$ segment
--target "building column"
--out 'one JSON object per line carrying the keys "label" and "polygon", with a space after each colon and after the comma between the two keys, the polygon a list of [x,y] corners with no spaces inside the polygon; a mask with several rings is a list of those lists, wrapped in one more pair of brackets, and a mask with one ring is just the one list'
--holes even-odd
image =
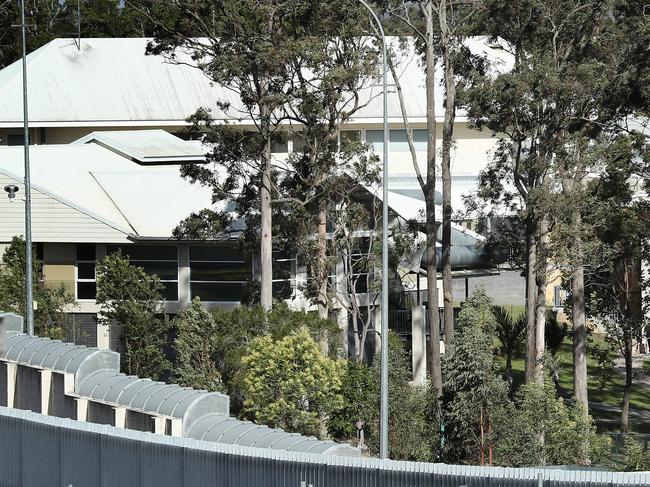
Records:
{"label": "building column", "polygon": [[166,423],[167,419],[164,417],[153,417],[154,427],[154,433],[156,434],[160,434],[164,435],[166,430]]}
{"label": "building column", "polygon": [[14,408],[15,406],[16,378],[17,376],[17,364],[12,362],[6,362],[7,380],[7,408]]}
{"label": "building column", "polygon": [[182,437],[182,419],[176,418],[171,420],[171,436],[180,437]]}
{"label": "building column", "polygon": [[182,309],[188,306],[191,302],[190,277],[190,265],[189,244],[178,244],[178,297],[180,308]]}
{"label": "building column", "polygon": [[412,354],[413,385],[424,385],[426,381],[426,308],[422,305],[413,306],[411,310]]}
{"label": "building column", "polygon": [[114,413],[114,426],[118,428],[124,429],[126,426],[126,407],[116,406],[118,407],[113,407]]}
{"label": "building column", "polygon": [[85,422],[87,421],[88,403],[88,399],[82,398],[76,398],[77,412],[77,418],[76,416],[77,421]]}
{"label": "building column", "polygon": [[51,396],[52,370],[40,370],[41,402],[41,414],[48,415],[50,410]]}

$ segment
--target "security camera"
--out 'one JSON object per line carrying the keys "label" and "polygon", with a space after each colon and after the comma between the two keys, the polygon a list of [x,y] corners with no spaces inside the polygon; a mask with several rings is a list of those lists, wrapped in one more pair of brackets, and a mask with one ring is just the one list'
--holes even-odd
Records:
{"label": "security camera", "polygon": [[11,203],[12,202],[13,203],[16,196],[16,194],[19,190],[18,186],[14,185],[7,185],[4,187],[4,191],[8,193],[8,197]]}

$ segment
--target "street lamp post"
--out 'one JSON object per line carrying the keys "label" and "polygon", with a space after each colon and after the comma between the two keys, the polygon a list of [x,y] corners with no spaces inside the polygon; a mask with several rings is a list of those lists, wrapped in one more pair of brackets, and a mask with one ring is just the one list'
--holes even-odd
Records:
{"label": "street lamp post", "polygon": [[380,458],[388,459],[388,206],[387,202],[388,196],[388,151],[389,133],[388,129],[387,76],[387,52],[386,39],[381,22],[372,8],[363,0],[358,0],[368,10],[378,27],[382,39],[383,97],[383,132],[382,191],[382,261],[381,308],[381,359],[380,382]]}
{"label": "street lamp post", "polygon": [[24,122],[24,175],[25,197],[25,229],[26,263],[25,275],[26,283],[26,315],[27,331],[28,335],[33,335],[34,329],[33,282],[32,272],[33,268],[32,259],[31,209],[31,185],[29,151],[29,135],[28,112],[27,83],[26,37],[25,8],[25,0],[21,0],[21,21],[22,43],[23,98]]}

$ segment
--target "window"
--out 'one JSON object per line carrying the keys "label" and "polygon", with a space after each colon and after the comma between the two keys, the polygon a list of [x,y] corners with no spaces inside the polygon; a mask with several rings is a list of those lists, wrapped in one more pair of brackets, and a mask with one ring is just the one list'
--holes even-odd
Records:
{"label": "window", "polygon": [[383,154],[383,141],[384,139],[383,134],[383,130],[366,130],[366,142],[372,145],[375,153],[379,154]]}
{"label": "window", "polygon": [[157,275],[164,287],[164,298],[168,301],[178,301],[178,251],[176,246],[170,245],[109,245],[107,248],[107,254],[111,254],[119,251],[124,256],[129,258],[131,264],[143,268],[148,275]]}
{"label": "window", "polygon": [[[20,146],[24,145],[24,134],[20,133],[21,134],[8,134],[7,137],[7,145],[12,146]],[[28,140],[29,143],[31,143],[31,136]]]}
{"label": "window", "polygon": [[271,142],[271,153],[288,153],[288,137],[286,133],[282,132],[277,132],[272,135]]}
{"label": "window", "polygon": [[89,244],[85,243],[76,245],[76,296],[78,300],[94,300],[96,297],[96,251],[95,244]]}
{"label": "window", "polygon": [[273,274],[272,293],[274,298],[283,299],[288,299],[293,296],[296,285],[296,260],[295,256],[283,253],[279,253],[275,257],[272,270]]}
{"label": "window", "polygon": [[197,297],[204,301],[213,302],[241,302],[243,291],[246,284],[251,277],[251,266],[233,244],[218,244],[216,245],[196,245],[190,247],[190,292],[192,298]]}
{"label": "window", "polygon": [[413,129],[413,138],[414,144],[416,151],[427,151],[428,133],[428,129]]}
{"label": "window", "polygon": [[557,307],[563,307],[566,298],[566,294],[561,285],[558,285],[554,286],[554,306]]}

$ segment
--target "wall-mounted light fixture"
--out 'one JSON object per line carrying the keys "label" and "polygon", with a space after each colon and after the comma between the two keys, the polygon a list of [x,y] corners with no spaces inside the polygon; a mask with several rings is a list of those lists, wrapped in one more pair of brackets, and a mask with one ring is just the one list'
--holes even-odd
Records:
{"label": "wall-mounted light fixture", "polygon": [[13,203],[15,199],[16,195],[16,194],[19,190],[18,186],[14,185],[7,185],[4,187],[4,191],[8,193],[8,197],[11,203],[12,202]]}

